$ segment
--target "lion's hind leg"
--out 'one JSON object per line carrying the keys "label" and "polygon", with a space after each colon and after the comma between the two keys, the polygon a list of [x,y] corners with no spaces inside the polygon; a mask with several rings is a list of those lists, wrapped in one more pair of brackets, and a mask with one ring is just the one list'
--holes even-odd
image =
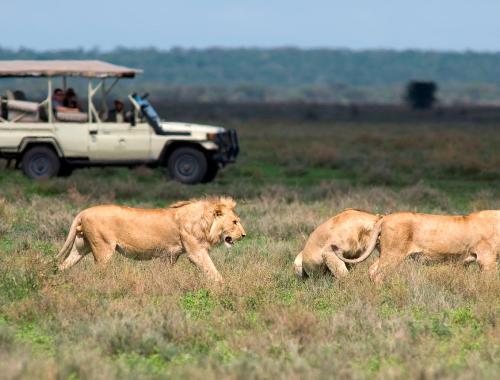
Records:
{"label": "lion's hind leg", "polygon": [[327,267],[334,277],[338,278],[346,276],[349,272],[347,268],[345,263],[337,257],[329,244],[328,243],[322,251],[322,256]]}
{"label": "lion's hind leg", "polygon": [[412,253],[411,244],[411,230],[408,228],[401,228],[397,234],[391,227],[383,227],[387,230],[382,229],[380,237],[380,255],[378,260],[369,271],[371,280],[378,284],[382,284],[387,276],[392,272]]}
{"label": "lion's hind leg", "polygon": [[72,249],[70,253],[59,266],[59,269],[62,271],[70,268],[76,264],[86,255],[90,252],[90,247],[82,236],[77,236],[73,245]]}
{"label": "lion's hind leg", "polygon": [[117,246],[116,243],[111,243],[103,241],[94,242],[90,240],[89,244],[95,261],[99,266],[105,266],[109,262],[115,251]]}
{"label": "lion's hind leg", "polygon": [[378,261],[374,265],[376,264],[375,269],[370,268],[369,272],[371,280],[378,284],[383,283],[387,275],[395,270],[404,260],[410,254],[404,250],[393,249],[384,251],[383,248],[381,255]]}
{"label": "lion's hind leg", "polygon": [[372,279],[378,269],[379,261],[378,257],[375,262],[370,266],[368,271],[369,273],[369,277]]}

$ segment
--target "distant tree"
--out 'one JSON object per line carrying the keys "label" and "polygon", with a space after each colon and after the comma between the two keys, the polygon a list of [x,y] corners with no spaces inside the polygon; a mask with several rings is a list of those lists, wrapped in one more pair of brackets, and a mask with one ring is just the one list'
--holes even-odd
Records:
{"label": "distant tree", "polygon": [[422,81],[410,81],[407,86],[405,99],[410,106],[415,109],[427,109],[432,108],[436,100],[435,94],[437,90],[437,86],[435,82],[429,81],[430,82]]}

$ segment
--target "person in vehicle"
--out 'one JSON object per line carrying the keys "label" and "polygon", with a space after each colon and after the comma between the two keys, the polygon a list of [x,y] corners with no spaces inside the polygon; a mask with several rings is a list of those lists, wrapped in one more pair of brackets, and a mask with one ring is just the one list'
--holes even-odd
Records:
{"label": "person in vehicle", "polygon": [[65,95],[64,91],[60,88],[56,88],[53,93],[52,102],[52,107],[54,111],[55,114],[59,113],[74,112],[79,112],[78,108],[74,108],[68,107],[64,105]]}
{"label": "person in vehicle", "polygon": [[68,108],[80,110],[81,108],[76,94],[73,88],[68,88],[66,91],[65,96],[63,102],[63,106]]}
{"label": "person in vehicle", "polygon": [[16,100],[28,101],[27,100],[25,93],[21,90],[15,90],[13,93],[15,101]]}
{"label": "person in vehicle", "polygon": [[112,109],[109,113],[107,120],[109,122],[115,122],[119,123],[128,122],[130,121],[130,117],[127,114],[124,109],[124,103],[119,100],[114,100],[113,105],[114,103],[114,109]]}

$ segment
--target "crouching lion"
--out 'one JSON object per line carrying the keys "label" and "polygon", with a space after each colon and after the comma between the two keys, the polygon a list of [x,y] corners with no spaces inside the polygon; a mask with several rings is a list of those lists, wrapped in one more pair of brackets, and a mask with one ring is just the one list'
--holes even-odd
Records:
{"label": "crouching lion", "polygon": [[304,248],[297,256],[294,262],[294,270],[297,276],[302,277],[324,273],[328,270],[337,278],[347,274],[348,270],[344,262],[335,256],[334,251],[342,252],[342,254],[352,258],[358,257],[367,250],[373,251],[377,242],[376,236],[379,232],[374,232],[374,227],[381,216],[358,210],[352,209],[347,209],[323,223],[311,233],[306,243]]}
{"label": "crouching lion", "polygon": [[385,216],[376,224],[375,233],[371,237],[372,241],[368,243],[366,251],[357,259],[345,258],[341,251],[335,251],[336,255],[343,261],[349,263],[357,263],[365,260],[373,252],[374,243],[379,237],[380,245],[380,257],[369,269],[370,278],[377,283],[381,283],[389,272],[393,270],[407,257],[414,254],[419,254],[432,261],[453,258],[463,259],[465,264],[477,261],[484,272],[489,273],[496,271],[496,263],[500,250],[500,210],[485,210],[465,216],[453,216],[435,215],[406,212],[393,213]]}
{"label": "crouching lion", "polygon": [[58,266],[60,270],[68,269],[77,263],[87,254],[91,252],[97,264],[105,264],[110,260],[115,250],[127,257],[146,261],[155,257],[166,257],[173,265],[182,253],[186,253],[189,260],[202,270],[211,279],[217,281],[222,280],[209,255],[209,250],[214,246],[223,242],[229,247],[245,236],[245,231],[234,211],[236,204],[232,198],[224,197],[211,199],[183,201],[162,209],[142,209],[110,205],[103,205],[89,208],[79,213],[75,218],[71,226],[66,242],[57,257],[66,259]]}

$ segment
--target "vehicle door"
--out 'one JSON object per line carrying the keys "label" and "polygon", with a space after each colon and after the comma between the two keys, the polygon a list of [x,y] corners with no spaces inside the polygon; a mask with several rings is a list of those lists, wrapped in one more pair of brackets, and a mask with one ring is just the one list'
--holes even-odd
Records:
{"label": "vehicle door", "polygon": [[132,125],[128,122],[101,122],[89,125],[89,156],[90,160],[95,160],[114,161],[118,162],[123,161],[146,161],[150,159],[151,129],[146,123],[140,123],[136,125]]}
{"label": "vehicle door", "polygon": [[58,143],[62,149],[65,157],[70,158],[87,158],[89,154],[88,150],[89,146],[88,144],[89,140],[88,123],[72,122],[61,122],[57,121],[53,123],[54,133]]}

